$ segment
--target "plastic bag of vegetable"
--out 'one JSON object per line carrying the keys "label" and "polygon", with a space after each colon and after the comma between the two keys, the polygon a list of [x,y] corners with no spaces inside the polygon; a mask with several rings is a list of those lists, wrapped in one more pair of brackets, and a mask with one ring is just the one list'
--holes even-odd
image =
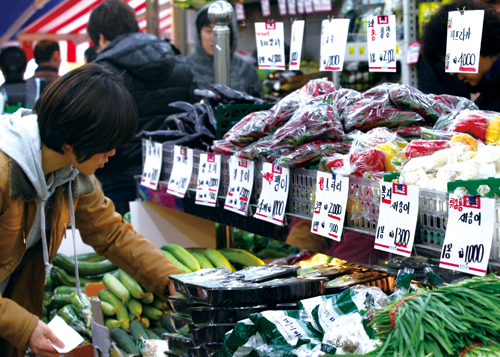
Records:
{"label": "plastic bag of vegetable", "polygon": [[268,111],[258,111],[247,115],[231,128],[223,137],[234,145],[241,147],[245,147],[257,140],[265,136],[269,129],[269,124],[264,120],[268,115]]}
{"label": "plastic bag of vegetable", "polygon": [[336,153],[344,154],[348,152],[350,147],[350,144],[343,142],[324,142],[321,140],[317,140],[303,145],[298,148],[286,153],[278,158],[275,162],[276,165],[281,166],[288,166],[297,167],[311,165],[319,161],[321,157],[332,155]]}
{"label": "plastic bag of vegetable", "polygon": [[440,118],[432,129],[462,133],[466,133],[483,142],[490,143],[497,143],[500,139],[500,114],[495,112],[475,110],[464,110],[456,114],[454,113]]}
{"label": "plastic bag of vegetable", "polygon": [[225,155],[233,155],[239,148],[230,142],[224,139],[220,140],[217,140],[213,141],[213,144],[211,148],[214,153]]}

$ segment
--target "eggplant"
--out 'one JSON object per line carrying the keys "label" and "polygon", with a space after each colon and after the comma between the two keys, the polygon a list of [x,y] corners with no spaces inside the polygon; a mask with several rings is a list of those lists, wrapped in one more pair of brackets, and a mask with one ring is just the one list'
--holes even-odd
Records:
{"label": "eggplant", "polygon": [[142,131],[136,135],[137,138],[150,139],[151,139],[158,142],[162,142],[179,139],[187,135],[186,133],[180,131],[174,130],[159,130],[157,131]]}
{"label": "eggplant", "polygon": [[216,113],[214,108],[207,103],[204,103],[204,106],[207,111],[211,131],[215,132],[217,128],[217,118]]}
{"label": "eggplant", "polygon": [[169,104],[168,106],[172,108],[178,109],[178,110],[186,112],[195,112],[196,114],[196,110],[194,106],[188,102],[178,101],[179,102],[174,102]]}
{"label": "eggplant", "polygon": [[209,114],[205,113],[201,115],[196,119],[195,129],[197,133],[201,133],[206,135],[212,139],[212,140],[215,139],[215,136],[206,124],[207,123]]}
{"label": "eggplant", "polygon": [[195,103],[194,106],[196,108],[198,115],[200,115],[204,113],[207,113],[207,109],[204,107],[202,103],[198,102],[199,103]]}
{"label": "eggplant", "polygon": [[193,93],[197,96],[204,99],[207,99],[216,104],[221,102],[221,98],[219,94],[213,91],[207,89],[203,90],[199,89],[195,89]]}

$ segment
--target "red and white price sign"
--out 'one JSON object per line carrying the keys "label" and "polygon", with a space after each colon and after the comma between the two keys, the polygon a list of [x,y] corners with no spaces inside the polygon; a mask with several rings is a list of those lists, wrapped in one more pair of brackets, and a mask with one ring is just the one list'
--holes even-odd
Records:
{"label": "red and white price sign", "polygon": [[246,216],[248,211],[254,180],[254,172],[255,162],[233,156],[229,160],[229,170],[230,182],[224,208],[227,210]]}
{"label": "red and white price sign", "polygon": [[297,0],[297,10],[298,14],[304,14],[305,10],[305,1],[303,0]]}
{"label": "red and white price sign", "polygon": [[395,15],[386,15],[382,16],[368,16],[367,25],[368,56],[369,68],[369,72],[396,72],[396,22]]}
{"label": "red and white price sign", "polygon": [[486,273],[489,260],[493,237],[495,218],[495,199],[483,198],[472,196],[460,196],[450,193],[449,197],[448,218],[446,230],[446,234],[441,254],[440,267],[463,272],[475,275],[484,276]]}
{"label": "red and white price sign", "polygon": [[263,17],[266,17],[271,16],[270,1],[271,0],[261,0],[261,8]]}
{"label": "red and white price sign", "polygon": [[312,0],[313,8],[314,8],[314,12],[322,12],[322,0]]}
{"label": "red and white price sign", "polygon": [[220,182],[221,159],[220,155],[209,153],[207,154],[200,154],[200,159],[195,204],[200,205],[215,207],[217,202],[217,198]]}
{"label": "red and white price sign", "polygon": [[159,180],[161,171],[163,154],[162,143],[156,143],[146,139],[146,156],[144,164],[141,182],[141,185],[156,190],[158,185]]}
{"label": "red and white price sign", "polygon": [[305,11],[307,14],[314,13],[313,4],[313,0],[305,0]]}
{"label": "red and white price sign", "polygon": [[321,7],[323,12],[328,12],[332,11],[332,4],[331,0],[321,0]]}
{"label": "red and white price sign", "polygon": [[287,14],[287,0],[278,0],[278,4],[279,12],[281,16],[286,16]]}
{"label": "red and white price sign", "polygon": [[291,35],[290,56],[290,61],[289,70],[299,70],[300,68],[301,55],[303,40],[303,36],[305,24],[305,20],[297,20],[292,23]]}
{"label": "red and white price sign", "polygon": [[478,73],[479,60],[481,45],[484,15],[484,10],[474,10],[470,11],[448,11],[447,42],[446,46],[445,71],[451,73]]}
{"label": "red and white price sign", "polygon": [[283,22],[261,22],[255,24],[256,40],[258,56],[258,64],[260,69],[272,69],[285,70],[284,39],[284,26]]}
{"label": "red and white price sign", "polygon": [[236,2],[235,4],[235,8],[236,16],[237,21],[243,21],[246,19],[245,15],[244,4],[240,2]]}
{"label": "red and white price sign", "polygon": [[296,5],[296,0],[287,0],[288,8],[288,14],[293,16],[297,14]]}
{"label": "red and white price sign", "polygon": [[174,148],[174,161],[171,174],[168,185],[167,192],[178,197],[184,197],[189,185],[191,177],[193,166],[193,149],[175,145]]}
{"label": "red and white price sign", "polygon": [[322,20],[320,60],[320,71],[342,71],[344,62],[345,52],[350,19],[335,19],[333,20]]}
{"label": "red and white price sign", "polygon": [[379,216],[374,245],[376,249],[410,257],[414,242],[419,206],[419,187],[415,186],[390,182],[381,182],[381,199],[379,212]]}
{"label": "red and white price sign", "polygon": [[339,242],[341,239],[344,223],[349,187],[349,178],[340,175],[317,171],[316,194],[316,198],[314,207],[314,211],[311,229],[311,232]]}
{"label": "red and white price sign", "polygon": [[262,173],[262,189],[254,217],[266,221],[282,226],[284,225],[285,210],[289,191],[289,168],[280,167],[270,163],[264,163]]}

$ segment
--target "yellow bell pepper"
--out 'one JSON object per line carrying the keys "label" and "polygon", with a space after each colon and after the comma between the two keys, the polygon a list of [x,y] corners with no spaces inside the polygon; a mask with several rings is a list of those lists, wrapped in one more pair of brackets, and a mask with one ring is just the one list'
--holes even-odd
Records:
{"label": "yellow bell pepper", "polygon": [[391,160],[399,151],[399,147],[391,142],[387,142],[387,143],[376,145],[378,146],[374,147],[384,152],[385,156],[385,165],[386,171],[391,172],[395,172],[397,171],[393,165],[392,166]]}
{"label": "yellow bell pepper", "polygon": [[486,135],[485,139],[487,144],[491,144],[496,143],[500,140],[500,116],[496,116],[492,119],[491,119],[489,123],[486,131]]}
{"label": "yellow bell pepper", "polygon": [[450,140],[451,143],[461,143],[470,147],[472,151],[476,152],[478,148],[478,144],[477,142],[471,135],[467,134],[458,134],[453,136]]}

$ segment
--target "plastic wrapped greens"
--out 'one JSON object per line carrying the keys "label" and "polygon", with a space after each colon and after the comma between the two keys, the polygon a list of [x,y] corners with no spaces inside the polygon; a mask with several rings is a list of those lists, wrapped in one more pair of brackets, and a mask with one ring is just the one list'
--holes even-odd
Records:
{"label": "plastic wrapped greens", "polygon": [[321,157],[328,156],[338,153],[343,154],[347,153],[349,151],[350,145],[344,142],[324,142],[320,140],[305,144],[294,150],[280,156],[275,162],[276,165],[281,166],[288,166],[297,167],[316,163]]}
{"label": "plastic wrapped greens", "polygon": [[247,115],[236,124],[224,135],[224,139],[239,147],[245,147],[255,141],[265,136],[269,129],[269,124],[264,120],[268,115],[268,111],[258,111]]}
{"label": "plastic wrapped greens", "polygon": [[211,148],[214,153],[225,155],[233,155],[239,148],[227,140],[223,139],[224,140],[219,140],[213,141],[213,144]]}
{"label": "plastic wrapped greens", "polygon": [[408,85],[393,86],[389,91],[390,99],[399,110],[409,110],[417,113],[424,118],[427,122],[435,123],[441,115],[446,114],[445,109],[441,106],[439,102],[415,88]]}

